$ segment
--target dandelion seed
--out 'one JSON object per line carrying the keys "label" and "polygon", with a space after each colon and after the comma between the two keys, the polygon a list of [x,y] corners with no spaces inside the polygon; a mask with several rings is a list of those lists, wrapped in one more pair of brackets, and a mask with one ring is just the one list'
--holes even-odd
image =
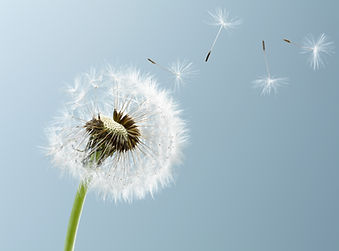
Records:
{"label": "dandelion seed", "polygon": [[205,62],[207,62],[216,43],[219,37],[222,30],[222,29],[229,30],[233,29],[240,25],[241,24],[241,20],[237,18],[231,18],[229,14],[225,9],[217,8],[213,14],[213,12],[209,12],[210,15],[213,19],[213,23],[210,24],[214,25],[219,26],[219,29],[213,42],[209,50],[205,59]]}
{"label": "dandelion seed", "polygon": [[163,70],[170,73],[174,78],[174,87],[175,89],[179,89],[179,87],[185,84],[187,80],[188,79],[197,73],[197,71],[193,68],[193,64],[191,62],[178,60],[170,65],[169,67],[165,67],[157,63],[153,60],[149,58],[147,58],[148,61],[155,65],[156,65]]}
{"label": "dandelion seed", "polygon": [[321,67],[325,67],[325,62],[323,58],[323,56],[328,55],[330,55],[334,53],[334,44],[332,41],[328,41],[327,37],[323,32],[317,40],[314,39],[313,35],[308,35],[304,40],[303,44],[301,45],[292,41],[287,39],[282,39],[286,42],[294,45],[302,49],[301,53],[305,54],[309,54],[309,58],[308,58],[310,66],[314,69],[312,70],[317,70]]}
{"label": "dandelion seed", "polygon": [[277,92],[278,87],[288,83],[286,78],[276,78],[272,76],[271,75],[269,68],[268,59],[267,59],[265,42],[263,40],[262,43],[262,47],[264,55],[265,66],[266,68],[266,76],[261,77],[253,82],[254,83],[254,87],[262,89],[261,94],[262,95],[269,95],[273,90],[276,94]]}
{"label": "dandelion seed", "polygon": [[[94,74],[82,74],[75,83],[75,87],[69,89],[70,100],[61,114],[47,130],[48,144],[47,151],[54,165],[68,172],[81,181],[88,181],[88,187],[96,190],[105,197],[110,197],[116,201],[122,200],[131,201],[136,198],[141,199],[148,193],[152,195],[161,187],[167,186],[172,180],[172,166],[180,161],[182,153],[182,148],[186,140],[186,127],[180,116],[180,112],[167,92],[158,89],[156,81],[151,76],[143,76],[136,70],[117,70],[110,67]],[[92,83],[95,78],[95,87]]]}

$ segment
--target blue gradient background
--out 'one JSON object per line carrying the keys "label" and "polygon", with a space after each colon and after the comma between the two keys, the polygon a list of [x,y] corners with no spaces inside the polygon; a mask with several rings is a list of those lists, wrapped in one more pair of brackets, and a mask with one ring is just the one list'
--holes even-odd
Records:
{"label": "blue gradient background", "polygon": [[[282,42],[283,36],[299,42],[310,32],[317,36],[324,32],[337,44],[339,40],[338,27],[338,5],[334,0],[314,1],[268,1],[136,1],[25,1],[1,0],[0,5],[0,111],[1,115],[0,146],[1,157],[0,208],[0,250],[62,250],[69,216],[78,183],[69,177],[63,177],[42,154],[38,147],[46,143],[43,131],[64,101],[63,85],[72,82],[76,75],[93,67],[102,67],[106,64],[135,66],[156,76],[164,88],[173,84],[168,74],[146,61],[147,56],[166,65],[179,58],[191,60],[200,73],[175,95],[190,126],[190,143],[185,152],[185,162],[177,171],[175,184],[151,198],[129,204],[103,201],[92,191],[86,199],[75,250],[163,250],[301,251],[339,250],[339,182],[339,127],[338,110],[339,96],[337,55],[328,58],[327,67],[315,72],[307,65],[306,56],[300,54],[298,49]],[[207,25],[209,18],[207,11],[219,6],[229,9],[232,15],[242,18],[243,24],[231,33],[223,32],[207,65],[203,60],[217,31],[217,27]],[[289,78],[289,85],[280,89],[278,95],[260,96],[258,90],[252,88],[251,82],[265,71],[261,45],[262,38],[266,41],[269,62],[273,75]]]}

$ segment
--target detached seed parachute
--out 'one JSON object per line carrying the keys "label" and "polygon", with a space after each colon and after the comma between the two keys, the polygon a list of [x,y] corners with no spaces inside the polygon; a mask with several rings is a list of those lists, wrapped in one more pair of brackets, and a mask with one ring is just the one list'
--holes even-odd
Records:
{"label": "detached seed parachute", "polygon": [[241,20],[237,18],[230,18],[229,14],[225,9],[217,8],[214,13],[210,12],[209,13],[212,18],[213,18],[213,22],[212,25],[220,26],[219,27],[219,29],[213,42],[205,58],[205,62],[207,62],[208,61],[214,47],[221,33],[222,29],[228,30],[236,28],[237,26],[241,24]]}
{"label": "detached seed parachute", "polygon": [[277,88],[281,86],[282,85],[287,83],[287,79],[285,78],[275,78],[271,75],[268,62],[266,51],[266,46],[264,41],[262,41],[262,48],[264,56],[265,65],[266,71],[266,75],[254,81],[253,82],[256,88],[262,88],[261,95],[266,95],[270,94],[272,90],[276,93],[277,93]]}

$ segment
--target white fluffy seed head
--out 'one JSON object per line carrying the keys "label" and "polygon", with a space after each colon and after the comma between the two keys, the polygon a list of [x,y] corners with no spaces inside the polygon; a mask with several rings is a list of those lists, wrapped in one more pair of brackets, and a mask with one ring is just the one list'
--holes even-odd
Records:
{"label": "white fluffy seed head", "polygon": [[[109,197],[116,201],[122,200],[130,201],[143,198],[147,193],[152,195],[160,188],[169,185],[173,179],[173,166],[181,161],[183,147],[187,139],[187,130],[184,122],[180,117],[181,113],[167,91],[159,89],[155,79],[148,75],[142,75],[135,69],[118,70],[109,66],[105,69],[98,72],[93,70],[88,74],[82,74],[75,81],[74,85],[68,89],[70,98],[61,113],[46,131],[48,140],[47,153],[51,158],[54,165],[80,180],[90,179],[90,187],[99,192],[104,198]],[[138,131],[138,140],[134,148],[124,151],[116,151],[112,150],[110,155],[105,157],[99,165],[91,168],[83,164],[88,154],[89,149],[93,154],[97,151],[106,151],[109,144],[99,145],[110,137],[104,137],[88,149],[88,141],[93,138],[93,132],[85,128],[85,124],[95,118],[103,123],[105,128],[125,137],[133,137],[133,130],[128,130],[112,119],[115,109],[123,115],[127,115],[132,119]]]}

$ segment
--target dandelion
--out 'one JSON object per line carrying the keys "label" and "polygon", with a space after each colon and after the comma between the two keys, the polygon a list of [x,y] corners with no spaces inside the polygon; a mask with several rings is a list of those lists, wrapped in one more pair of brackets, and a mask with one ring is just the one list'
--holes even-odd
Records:
{"label": "dandelion", "polygon": [[229,13],[225,9],[217,8],[214,13],[209,11],[209,15],[212,17],[213,21],[211,24],[214,25],[219,26],[219,29],[215,38],[207,55],[205,59],[205,62],[207,62],[214,47],[217,41],[222,30],[222,29],[229,30],[233,29],[240,25],[241,24],[241,20],[237,18],[231,18]]}
{"label": "dandelion", "polygon": [[85,196],[88,188],[98,191],[104,198],[108,197],[116,201],[122,200],[127,201],[144,198],[147,193],[152,195],[162,187],[167,186],[172,180],[172,166],[180,162],[182,155],[182,148],[186,140],[187,130],[176,105],[167,92],[158,88],[155,80],[150,76],[141,75],[137,70],[116,70],[110,67],[100,72],[92,71],[77,78],[74,85],[68,89],[70,100],[66,104],[61,114],[47,130],[48,143],[47,152],[51,158],[54,165],[69,173],[81,182],[74,203],[65,244],[65,250],[73,250],[77,228]]}
{"label": "dandelion", "polygon": [[285,78],[274,78],[271,74],[269,68],[266,52],[266,48],[265,43],[266,42],[262,41],[262,47],[264,55],[264,58],[266,70],[266,76],[261,77],[253,82],[255,87],[258,88],[262,89],[261,94],[262,95],[267,95],[271,93],[271,91],[277,92],[278,87],[283,86],[281,85],[287,84],[287,79]]}
{"label": "dandelion", "polygon": [[191,62],[178,60],[170,65],[169,67],[165,67],[157,63],[153,60],[149,58],[147,58],[148,61],[155,65],[156,65],[163,70],[170,73],[174,78],[174,87],[175,89],[179,89],[179,87],[185,84],[187,80],[188,79],[197,73],[197,72],[193,67],[193,63]]}
{"label": "dandelion", "polygon": [[334,53],[334,44],[332,41],[328,41],[327,37],[323,32],[317,40],[314,39],[313,35],[308,35],[304,40],[303,44],[301,45],[292,41],[288,39],[282,39],[286,42],[292,44],[301,48],[301,53],[305,54],[309,54],[309,56],[308,60],[310,65],[313,69],[313,70],[317,70],[321,67],[325,67],[325,62],[323,58],[323,56],[328,55],[330,55]]}

